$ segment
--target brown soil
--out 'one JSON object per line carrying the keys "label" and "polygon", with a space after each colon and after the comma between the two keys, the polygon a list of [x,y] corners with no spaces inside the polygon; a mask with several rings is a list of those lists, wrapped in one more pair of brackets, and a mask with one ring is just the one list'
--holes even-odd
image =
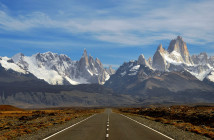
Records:
{"label": "brown soil", "polygon": [[196,106],[192,107],[188,106],[172,106],[168,107],[161,107],[141,108],[120,108],[119,111],[125,113],[134,114],[142,116],[148,119],[152,120],[166,124],[173,125],[183,130],[193,132],[214,139],[214,107],[212,106]]}
{"label": "brown soil", "polygon": [[11,105],[0,105],[0,111],[23,111],[23,109],[18,108]]}
{"label": "brown soil", "polygon": [[[86,116],[87,116],[103,111],[102,109],[81,108],[62,108],[58,110],[29,110],[21,110],[15,107],[5,106],[7,107],[1,107],[5,110],[7,109],[7,111],[1,111],[0,112],[0,140],[3,139],[14,139],[22,136],[25,135],[34,133],[42,129],[42,130],[50,127],[54,127],[54,125],[64,124],[72,119],[80,118]],[[14,111],[8,111],[10,109],[17,109]]]}

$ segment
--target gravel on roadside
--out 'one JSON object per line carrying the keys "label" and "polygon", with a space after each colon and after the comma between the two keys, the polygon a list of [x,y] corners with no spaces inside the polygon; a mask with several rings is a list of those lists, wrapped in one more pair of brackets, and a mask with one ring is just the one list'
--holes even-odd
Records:
{"label": "gravel on roadside", "polygon": [[[177,128],[175,126],[168,124],[163,124],[163,123],[150,120],[142,116],[129,114],[123,114],[137,121],[154,129],[176,140],[211,140],[211,139],[204,136],[200,135]],[[71,119],[71,120],[66,122],[66,123],[61,124],[57,124],[46,128],[41,129],[31,134],[25,135],[18,138],[16,139],[21,140],[41,140],[57,132],[74,124],[90,116],[91,115],[87,115],[87,116],[80,117],[75,119]]]}
{"label": "gravel on roadside", "polygon": [[61,124],[57,124],[46,128],[41,129],[33,133],[19,137],[19,138],[16,139],[19,140],[41,140],[53,134],[70,126],[92,115],[86,115],[78,118],[72,119],[71,120],[66,122],[66,123]]}
{"label": "gravel on roadside", "polygon": [[211,140],[210,138],[187,131],[185,131],[175,127],[175,126],[168,124],[164,124],[160,122],[153,121],[145,118],[142,116],[137,115],[123,114],[137,121],[154,129],[172,138],[176,140]]}

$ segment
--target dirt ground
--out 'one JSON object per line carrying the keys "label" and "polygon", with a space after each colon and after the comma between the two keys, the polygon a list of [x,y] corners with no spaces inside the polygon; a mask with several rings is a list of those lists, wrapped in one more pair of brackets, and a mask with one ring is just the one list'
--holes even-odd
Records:
{"label": "dirt ground", "polygon": [[173,125],[180,129],[198,134],[214,139],[214,107],[212,106],[172,106],[168,107],[158,107],[138,108],[121,108],[117,110],[123,113],[133,114],[145,117],[145,118],[165,124]]}
{"label": "dirt ground", "polygon": [[54,125],[66,123],[68,121],[81,117],[87,116],[103,111],[103,109],[82,108],[59,108],[61,109],[56,109],[48,110],[50,109],[44,110],[23,110],[19,109],[10,111],[0,111],[0,140],[9,139],[13,139],[25,135],[33,133],[39,130],[54,126]]}

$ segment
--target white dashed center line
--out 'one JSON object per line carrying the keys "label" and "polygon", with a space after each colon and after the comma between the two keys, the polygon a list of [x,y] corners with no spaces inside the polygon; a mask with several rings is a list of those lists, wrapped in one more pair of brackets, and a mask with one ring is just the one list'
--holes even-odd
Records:
{"label": "white dashed center line", "polygon": [[107,139],[109,136],[109,134],[106,134]]}
{"label": "white dashed center line", "polygon": [[109,111],[108,114],[107,122],[106,133],[106,140],[108,139],[109,135]]}

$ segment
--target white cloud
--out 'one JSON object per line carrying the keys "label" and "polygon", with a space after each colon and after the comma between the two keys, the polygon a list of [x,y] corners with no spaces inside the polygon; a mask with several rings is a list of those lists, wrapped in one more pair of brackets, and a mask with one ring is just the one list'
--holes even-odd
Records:
{"label": "white cloud", "polygon": [[2,28],[6,30],[14,31],[22,31],[38,27],[53,27],[54,25],[54,21],[49,18],[48,16],[43,13],[39,12],[35,12],[31,14],[23,16],[23,15],[18,16],[20,17],[15,18],[10,16],[6,13],[4,11],[0,11],[0,28]]}
{"label": "white cloud", "polygon": [[[103,10],[96,9],[93,18],[83,16],[72,18],[64,18],[58,19],[52,18],[46,14],[39,12],[35,12],[28,15],[22,15],[15,17],[9,15],[4,11],[0,11],[0,28],[11,31],[25,31],[32,30],[36,28],[58,28],[75,34],[90,33],[89,37],[103,41],[125,45],[133,46],[138,45],[144,45],[153,44],[156,40],[171,39],[177,36],[178,34],[183,36],[184,40],[189,43],[196,44],[204,44],[213,42],[214,34],[214,0],[208,0],[196,2],[192,1],[192,2],[180,1],[176,3],[170,2],[164,7],[150,7],[150,1],[145,1],[135,0],[133,1],[126,1],[119,6],[111,9]],[[110,14],[105,18],[100,18],[100,16],[95,15]],[[127,15],[123,15],[129,12],[138,16]],[[117,14],[116,11],[121,12],[122,16]],[[59,11],[64,16],[64,11]]]}

